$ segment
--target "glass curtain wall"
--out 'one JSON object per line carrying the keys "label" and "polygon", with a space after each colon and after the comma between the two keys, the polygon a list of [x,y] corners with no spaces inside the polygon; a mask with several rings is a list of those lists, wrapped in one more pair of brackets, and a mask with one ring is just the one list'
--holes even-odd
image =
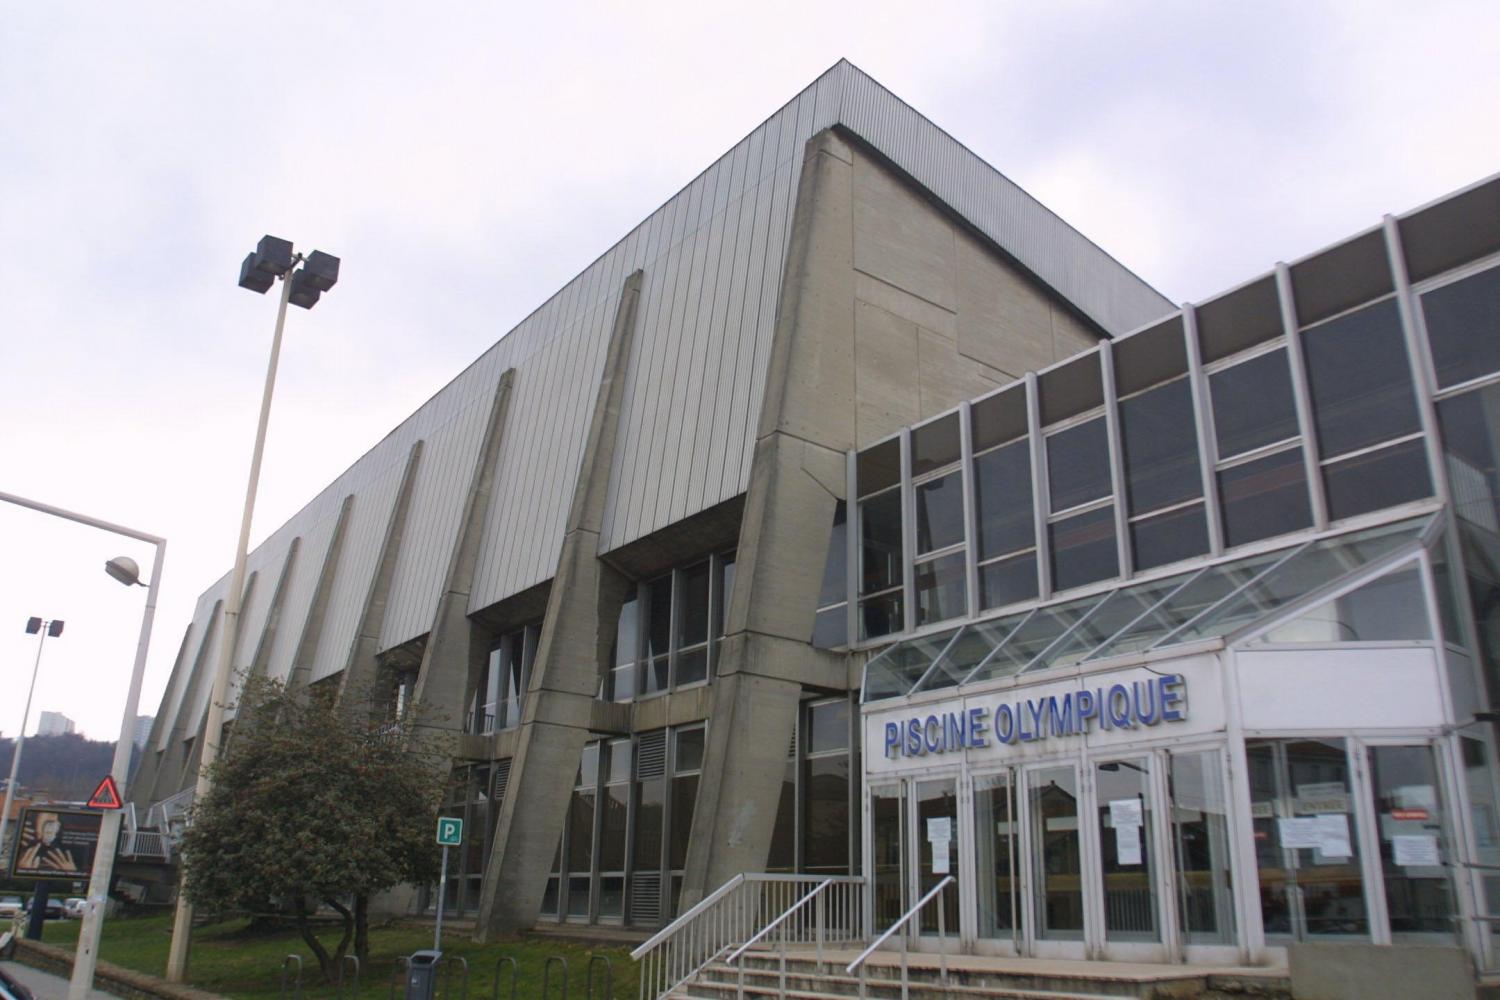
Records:
{"label": "glass curtain wall", "polygon": [[1028,429],[1026,386],[1022,384],[974,403],[970,411],[977,538],[977,549],[980,609],[989,609],[1035,598],[1038,592],[1036,529],[1033,494],[1032,459]]}
{"label": "glass curtain wall", "polygon": [[717,663],[725,621],[724,609],[733,587],[735,555],[733,551],[697,561],[635,585],[621,605],[608,673],[600,684],[599,699],[624,703],[708,682]]}
{"label": "glass curtain wall", "polygon": [[902,489],[902,448],[900,439],[891,439],[859,453],[856,463],[858,488],[859,550],[858,582],[860,638],[872,638],[903,630],[905,626],[905,568]]}
{"label": "glass curtain wall", "polygon": [[705,728],[702,723],[619,738],[591,741],[584,749],[541,911],[544,917],[582,922],[623,922],[647,927],[664,923],[675,911],[702,761]]}
{"label": "glass curtain wall", "polygon": [[[441,816],[461,818],[464,822],[465,838],[462,846],[450,852],[448,875],[444,888],[444,912],[453,916],[466,916],[477,912],[485,867],[492,846],[495,823],[498,818],[500,788],[492,788],[491,781],[496,769],[489,764],[455,767],[440,812]],[[429,887],[425,894],[424,909],[433,909],[437,897]]]}
{"label": "glass curtain wall", "polygon": [[919,627],[968,614],[965,532],[965,475],[960,460],[962,453],[959,413],[954,412],[914,429],[911,436],[911,471],[915,520],[915,555],[914,566],[915,624]]}
{"label": "glass curtain wall", "polygon": [[858,720],[850,696],[807,701],[800,706],[798,722],[790,745],[767,864],[767,872],[846,875],[858,872],[860,844],[857,816],[860,766],[854,727]]}
{"label": "glass curtain wall", "polygon": [[513,728],[520,723],[523,702],[539,640],[541,623],[534,623],[503,634],[496,646],[491,650],[476,684],[470,703],[467,732],[478,734]]}

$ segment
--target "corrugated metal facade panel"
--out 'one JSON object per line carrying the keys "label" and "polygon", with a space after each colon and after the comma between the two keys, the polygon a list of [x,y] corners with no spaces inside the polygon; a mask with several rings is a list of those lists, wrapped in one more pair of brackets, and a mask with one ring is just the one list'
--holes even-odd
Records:
{"label": "corrugated metal facade panel", "polygon": [[[623,281],[635,269],[645,270],[612,464],[600,549],[616,548],[743,492],[748,477],[804,144],[815,133],[840,122],[872,144],[1106,328],[1121,333],[1169,310],[1171,305],[986,164],[851,65],[841,62],[776,112],[499,341],[333,483],[257,551],[255,564],[278,570],[292,537],[304,538],[286,595],[268,671],[284,677],[303,629],[341,501],[352,493],[355,505],[314,667],[317,678],[340,670],[376,564],[396,486],[413,441],[426,441],[392,585],[380,646],[389,649],[428,631],[440,595],[497,381],[508,367],[516,370],[469,610],[487,606],[552,577]],[[201,599],[194,626],[201,629],[224,580]]]}
{"label": "corrugated metal facade panel", "polygon": [[[392,448],[391,461],[352,501],[344,531],[344,539],[332,577],[323,623],[309,674],[310,682],[318,681],[343,669],[368,596],[372,578],[382,553],[383,543],[409,456],[409,448],[398,455]],[[322,560],[309,568],[315,578],[322,565]],[[321,551],[326,559],[326,541]],[[284,665],[278,675],[286,674]]]}

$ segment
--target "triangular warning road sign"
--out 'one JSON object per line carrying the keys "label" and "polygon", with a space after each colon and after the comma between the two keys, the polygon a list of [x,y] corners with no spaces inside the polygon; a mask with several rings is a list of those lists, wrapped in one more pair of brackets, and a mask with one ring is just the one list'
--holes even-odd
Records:
{"label": "triangular warning road sign", "polygon": [[87,803],[88,808],[106,810],[119,810],[124,806],[112,775],[106,775],[92,794]]}

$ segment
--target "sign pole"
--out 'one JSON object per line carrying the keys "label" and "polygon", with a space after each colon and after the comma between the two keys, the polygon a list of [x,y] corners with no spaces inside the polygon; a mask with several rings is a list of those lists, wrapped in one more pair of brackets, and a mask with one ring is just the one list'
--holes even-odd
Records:
{"label": "sign pole", "polygon": [[441,938],[444,903],[444,899],[446,891],[446,876],[448,865],[449,846],[444,845],[442,851],[441,871],[438,892],[434,945],[434,951],[441,951]]}

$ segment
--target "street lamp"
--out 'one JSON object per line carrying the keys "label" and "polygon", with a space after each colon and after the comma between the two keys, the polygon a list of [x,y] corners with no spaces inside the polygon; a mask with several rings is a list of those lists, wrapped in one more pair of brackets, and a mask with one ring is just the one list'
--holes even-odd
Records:
{"label": "street lamp", "polygon": [[[157,536],[0,491],[0,500],[155,545],[155,555],[120,731],[110,772],[122,797],[126,794],[129,763],[134,743],[134,731],[165,554],[166,540]],[[68,1000],[87,1000],[91,988],[122,819],[120,810],[109,810],[103,814],[71,976]],[[130,557],[118,557],[107,562],[104,569],[113,578],[127,585],[139,584],[139,567]],[[62,622],[49,624],[49,635],[60,635]]]}
{"label": "street lamp", "polygon": [[37,651],[22,720],[13,755],[4,801],[3,809],[0,813],[0,859],[7,845],[6,832],[12,807],[19,766],[24,745],[26,727],[29,717],[29,712],[40,663],[42,651],[46,638],[61,636],[65,622],[61,620],[44,621],[39,617],[29,617],[25,627],[26,634],[39,634]]}
{"label": "street lamp", "polygon": [[[239,286],[263,295],[278,278],[283,284],[276,320],[234,562],[219,631],[219,651],[206,715],[200,764],[195,786],[194,803],[204,802],[212,786],[210,770],[217,757],[222,738],[224,702],[227,694],[243,588],[249,536],[288,302],[309,310],[337,282],[340,259],[316,249],[306,256],[295,252],[291,242],[266,234],[241,264]],[[193,910],[180,881],[166,976],[169,982],[182,983],[187,970]]]}

